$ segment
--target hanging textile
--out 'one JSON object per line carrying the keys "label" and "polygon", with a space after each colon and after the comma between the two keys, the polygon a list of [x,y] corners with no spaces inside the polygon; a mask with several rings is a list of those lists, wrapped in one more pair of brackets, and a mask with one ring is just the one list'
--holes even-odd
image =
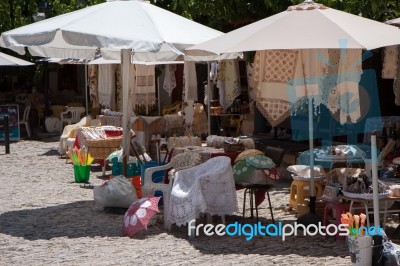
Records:
{"label": "hanging textile", "polygon": [[383,57],[383,61],[382,78],[387,79],[395,79],[397,76],[398,68],[398,53],[399,55],[398,45],[396,45],[392,46],[384,47],[383,50],[384,55]]}
{"label": "hanging textile", "polygon": [[[395,104],[399,106],[400,104],[400,66],[397,66],[396,71],[396,73],[393,85],[393,90],[395,97]],[[400,52],[396,55],[398,56],[398,60],[397,63],[400,64]]]}
{"label": "hanging textile", "polygon": [[97,75],[98,77],[98,66],[96,65],[88,65],[88,81],[90,100],[93,108],[95,108],[99,107],[98,88]]}
{"label": "hanging textile", "polygon": [[108,108],[112,110],[116,109],[115,108],[115,65],[109,64],[105,64],[103,65],[99,65],[98,68],[98,86],[99,102],[104,108]]}
{"label": "hanging textile", "polygon": [[219,90],[219,99],[220,105],[224,108],[225,112],[227,109],[235,100],[241,93],[240,81],[239,76],[239,72],[238,61],[234,60],[223,60],[218,64],[217,81],[217,86]]}
{"label": "hanging textile", "polygon": [[210,77],[210,81],[213,81],[215,83],[217,80],[217,75],[218,63],[211,63],[210,67],[210,71],[209,75]]}
{"label": "hanging textile", "polygon": [[185,61],[184,64],[184,77],[185,97],[185,101],[190,100],[196,101],[198,100],[197,93],[197,79],[195,62],[189,61]]}
{"label": "hanging textile", "polygon": [[311,96],[314,101],[314,110],[316,113],[320,104],[325,104],[333,114],[340,109],[340,123],[345,124],[349,116],[352,122],[356,122],[360,118],[359,95],[358,84],[360,80],[362,72],[361,65],[361,50],[331,50],[323,49],[311,50],[280,50],[258,51],[254,60],[252,85],[256,91],[256,104],[258,108],[272,126],[276,126],[284,120],[301,105],[305,102],[307,96]]}
{"label": "hanging textile", "polygon": [[336,111],[340,111],[340,123],[345,124],[349,117],[352,123],[356,123],[361,116],[359,89],[359,83],[361,79],[362,71],[362,50],[358,49],[340,49],[340,58],[337,73],[337,86],[331,88],[327,106],[333,115]]}
{"label": "hanging textile", "polygon": [[116,103],[115,110],[121,112],[122,112],[122,95],[123,95],[122,91],[122,87],[121,70],[121,65],[119,64],[116,65],[115,74],[115,95]]}
{"label": "hanging textile", "polygon": [[163,89],[168,92],[168,93],[170,97],[173,90],[176,86],[175,71],[176,73],[176,65],[173,65],[167,64],[165,68],[165,73],[164,80]]}
{"label": "hanging textile", "polygon": [[273,50],[269,51],[257,51],[254,61],[253,66],[252,86],[256,91],[256,105],[259,110],[271,125],[274,127],[279,124],[289,116],[291,112],[290,109],[292,105],[289,98],[288,91],[288,86],[292,86],[290,83],[294,80],[296,71],[301,71],[301,69],[298,65],[301,60],[298,60],[299,56],[299,52],[294,50]]}
{"label": "hanging textile", "polygon": [[323,102],[321,88],[323,88],[322,83],[327,71],[325,60],[317,60],[328,56],[327,50],[302,50],[301,52],[297,50],[271,50],[269,51],[257,51],[253,66],[253,76],[252,85],[256,91],[256,104],[258,108],[263,115],[273,127],[278,125],[290,116],[291,112],[304,102],[307,96],[312,96],[318,104]]}
{"label": "hanging textile", "polygon": [[134,107],[135,105],[135,113],[140,114],[148,114],[157,107],[156,99],[155,94],[155,65],[148,66],[144,65],[136,65],[136,91],[134,92],[135,96],[134,98],[135,102]]}

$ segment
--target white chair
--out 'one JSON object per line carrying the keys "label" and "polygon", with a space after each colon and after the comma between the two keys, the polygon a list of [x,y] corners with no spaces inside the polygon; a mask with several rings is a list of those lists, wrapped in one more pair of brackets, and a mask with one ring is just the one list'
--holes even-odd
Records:
{"label": "white chair", "polygon": [[64,123],[68,123],[68,125],[75,124],[73,123],[78,123],[81,119],[81,115],[85,112],[85,108],[83,107],[67,107],[67,109],[66,111],[61,113],[60,121],[61,119],[61,124],[64,125]]}
{"label": "white chair", "polygon": [[29,116],[31,107],[30,105],[28,106],[24,109],[23,117],[22,120],[19,121],[19,124],[21,124],[25,125],[27,134],[29,138],[31,136],[31,132],[29,124]]}
{"label": "white chair", "polygon": [[163,201],[164,207],[163,211],[164,217],[164,228],[171,231],[171,223],[168,219],[169,203],[170,199],[170,195],[173,182],[173,175],[170,176],[169,184],[159,183],[154,183],[152,180],[152,176],[154,172],[170,169],[172,168],[176,171],[187,168],[192,167],[201,163],[201,158],[199,154],[194,152],[184,152],[173,157],[169,163],[165,165],[147,168],[145,171],[143,181],[143,191],[144,195],[148,194],[154,194],[155,191],[162,191],[163,195]]}

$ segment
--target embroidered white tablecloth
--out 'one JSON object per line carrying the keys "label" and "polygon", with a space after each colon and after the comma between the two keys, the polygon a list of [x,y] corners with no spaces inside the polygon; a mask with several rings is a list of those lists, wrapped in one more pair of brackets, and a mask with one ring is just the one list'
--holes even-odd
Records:
{"label": "embroidered white tablecloth", "polygon": [[235,186],[232,170],[230,158],[225,156],[217,156],[201,164],[191,168],[181,170],[176,172],[174,182],[171,193],[168,217],[169,220],[179,226],[184,225],[193,219],[198,218],[201,213],[207,213],[211,215],[231,215],[238,210]]}

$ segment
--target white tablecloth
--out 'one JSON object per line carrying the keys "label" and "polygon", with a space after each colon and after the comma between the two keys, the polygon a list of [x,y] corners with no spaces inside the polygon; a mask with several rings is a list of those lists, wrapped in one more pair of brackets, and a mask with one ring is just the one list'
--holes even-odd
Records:
{"label": "white tablecloth", "polygon": [[171,193],[168,218],[171,223],[175,223],[179,226],[184,225],[194,219],[198,218],[201,213],[207,213],[211,215],[231,215],[238,210],[235,186],[232,170],[230,158],[225,156],[217,156],[201,164],[191,168],[181,170],[176,173]]}
{"label": "white tablecloth", "polygon": [[187,151],[192,151],[200,154],[202,162],[205,162],[211,158],[212,154],[217,154],[224,153],[224,151],[221,147],[220,149],[211,147],[190,146],[189,146],[187,147],[178,147],[173,149],[172,155],[171,159],[172,158],[176,155]]}

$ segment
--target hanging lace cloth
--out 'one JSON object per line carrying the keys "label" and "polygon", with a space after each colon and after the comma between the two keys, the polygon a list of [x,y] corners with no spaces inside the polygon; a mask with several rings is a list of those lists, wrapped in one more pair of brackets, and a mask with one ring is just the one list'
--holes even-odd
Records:
{"label": "hanging lace cloth", "polygon": [[148,66],[144,65],[136,65],[136,80],[135,105],[135,109],[139,109],[141,113],[148,114],[150,110],[156,106],[155,87],[155,66],[153,65]]}
{"label": "hanging lace cloth", "polygon": [[297,95],[292,95],[291,99],[289,99],[288,86],[293,86],[292,83],[296,75],[296,70],[301,72],[301,68],[298,65],[300,61],[299,58],[299,52],[295,50],[269,50],[267,51],[257,51],[256,54],[253,65],[253,73],[252,86],[255,91],[256,97],[256,103],[257,107],[263,115],[273,127],[279,124],[290,115],[290,109],[293,103],[289,102]]}
{"label": "hanging lace cloth", "polygon": [[330,78],[334,80],[336,77],[336,86],[330,87],[330,91],[327,106],[331,113],[334,114],[338,111],[340,111],[340,123],[345,124],[349,117],[352,123],[357,122],[361,115],[360,107],[359,84],[362,72],[362,50],[358,49],[340,49],[340,59],[338,64],[337,77],[334,73]]}
{"label": "hanging lace cloth", "polygon": [[211,63],[210,67],[210,71],[209,75],[210,77],[210,81],[216,82],[217,80],[217,75],[218,63]]}
{"label": "hanging lace cloth", "polygon": [[108,108],[114,110],[115,108],[115,65],[109,64],[105,64],[103,65],[99,65],[98,68],[98,90],[99,102],[104,108]]}
{"label": "hanging lace cloth", "polygon": [[97,79],[98,73],[98,66],[96,65],[88,65],[88,81],[90,100],[91,102],[93,107],[99,107],[98,90],[98,83]]}
{"label": "hanging lace cloth", "polygon": [[397,77],[398,57],[399,51],[398,49],[399,45],[395,45],[393,46],[384,47],[383,50],[384,55],[383,60],[382,78],[387,79],[394,79]]}
{"label": "hanging lace cloth", "polygon": [[238,60],[223,60],[218,64],[217,81],[217,86],[219,90],[219,101],[221,106],[226,110],[235,100],[239,96],[241,92],[239,73]]}
{"label": "hanging lace cloth", "polygon": [[253,78],[252,85],[256,90],[257,107],[272,126],[276,126],[284,120],[293,112],[298,108],[303,105],[307,96],[312,96],[314,103],[314,110],[317,112],[319,104],[325,104],[333,114],[340,109],[340,122],[343,124],[347,122],[348,116],[352,122],[356,122],[360,117],[359,94],[358,84],[360,80],[362,72],[361,59],[361,50],[331,50],[323,49],[313,50],[283,50],[257,51],[253,68]]}
{"label": "hanging lace cloth", "polygon": [[164,78],[163,89],[168,92],[168,93],[170,97],[173,90],[176,86],[176,81],[175,77],[176,65],[173,65],[167,64],[165,68],[165,74]]}
{"label": "hanging lace cloth", "polygon": [[196,101],[198,100],[197,93],[197,79],[195,62],[189,61],[185,61],[184,64],[184,77],[185,97],[185,101],[191,100]]}
{"label": "hanging lace cloth", "polygon": [[122,95],[123,95],[122,91],[122,87],[121,70],[121,65],[119,64],[116,65],[115,74],[115,95],[116,103],[115,110],[118,111],[122,111]]}
{"label": "hanging lace cloth", "polygon": [[393,90],[395,97],[395,104],[399,106],[400,104],[400,65],[399,67],[400,61],[400,53],[399,51],[397,55],[398,57],[397,64],[398,64],[396,69],[396,73],[393,85]]}

